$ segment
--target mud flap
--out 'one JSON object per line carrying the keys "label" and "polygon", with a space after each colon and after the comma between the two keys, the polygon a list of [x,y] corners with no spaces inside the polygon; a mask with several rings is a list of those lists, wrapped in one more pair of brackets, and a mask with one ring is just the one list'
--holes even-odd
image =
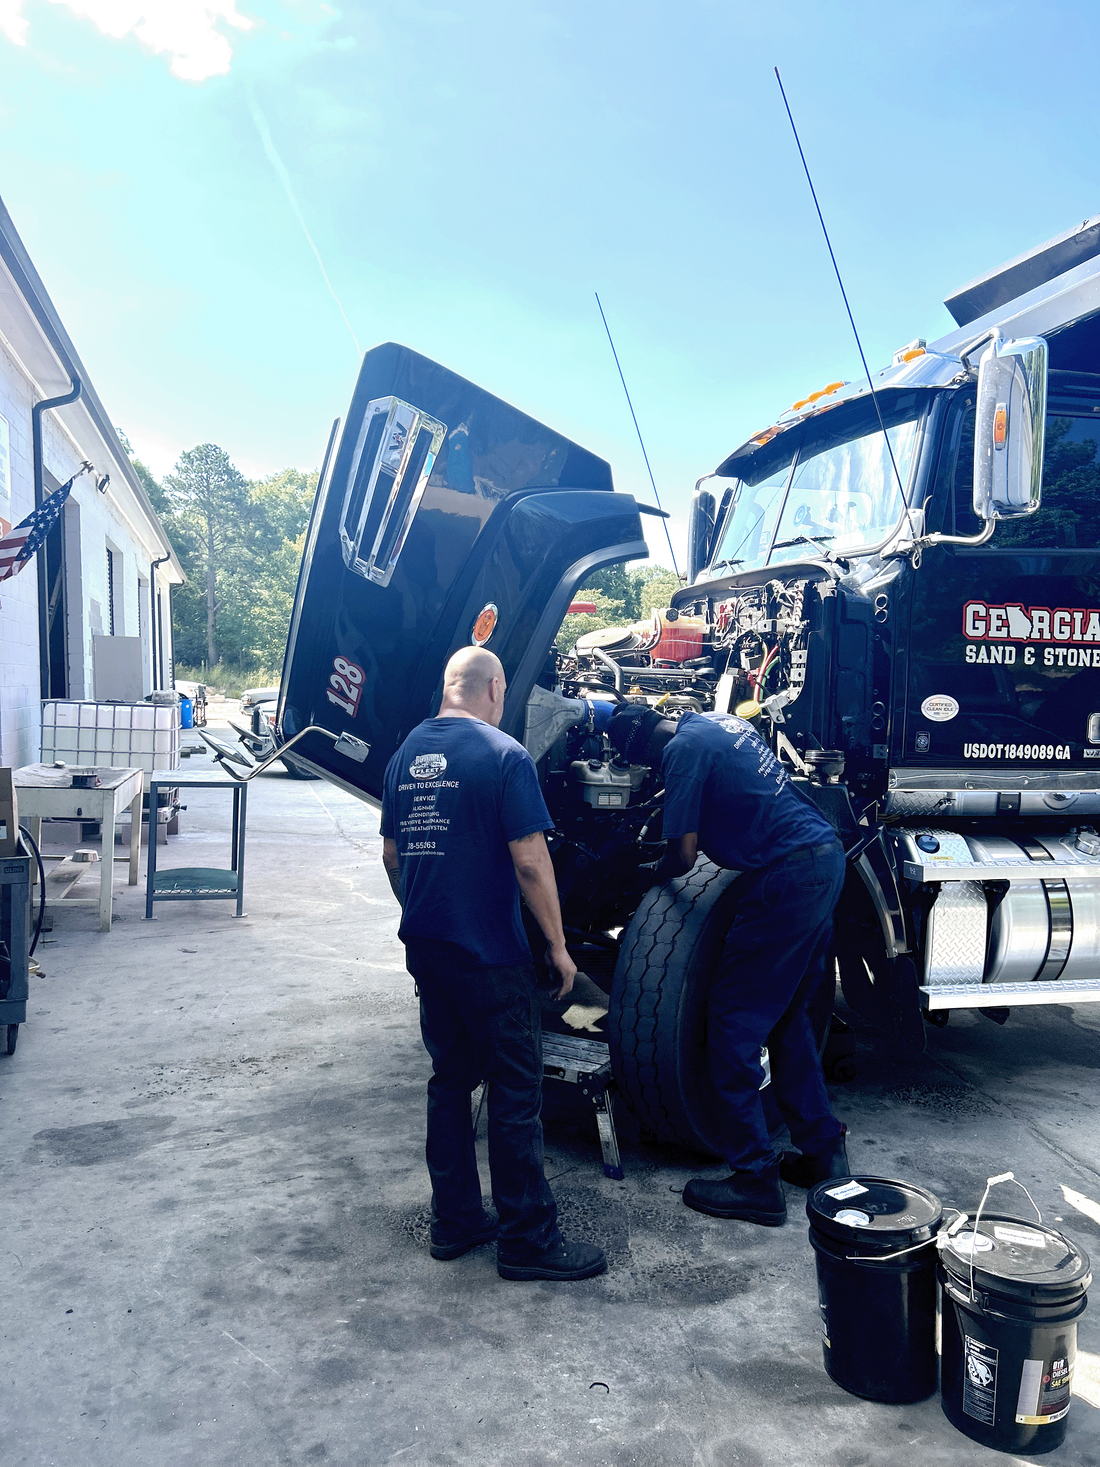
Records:
{"label": "mud flap", "polygon": [[881,925],[863,882],[850,872],[836,916],[836,945],[842,992],[850,1007],[887,1037],[918,1053],[924,1050],[926,1040],[916,967],[912,958],[905,954],[888,958]]}

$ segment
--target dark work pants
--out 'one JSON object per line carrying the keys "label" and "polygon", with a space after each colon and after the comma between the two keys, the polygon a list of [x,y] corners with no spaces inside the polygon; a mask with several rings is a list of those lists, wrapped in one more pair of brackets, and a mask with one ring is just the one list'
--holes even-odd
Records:
{"label": "dark work pants", "polygon": [[462,949],[446,942],[410,938],[406,943],[406,966],[419,987],[422,1037],[434,1068],[428,1085],[426,1158],[433,1188],[431,1240],[447,1245],[480,1229],[483,1213],[471,1113],[471,1090],[483,1079],[487,1086],[489,1163],[493,1196],[500,1222],[500,1252],[508,1256],[557,1244],[556,1203],[545,1179],[541,1109],[541,1017],[534,970],[530,963],[504,967],[476,966]]}
{"label": "dark work pants", "polygon": [[800,850],[763,870],[743,874],[738,881],[739,900],[708,999],[708,1044],[713,1081],[725,1116],[726,1157],[733,1170],[759,1172],[776,1163],[760,1098],[762,1045],[768,1047],[773,1092],[795,1145],[804,1152],[817,1152],[843,1133],[830,1108],[821,1064],[808,1013],[807,1002],[825,977],[835,909],[844,880],[845,858],[839,842]]}

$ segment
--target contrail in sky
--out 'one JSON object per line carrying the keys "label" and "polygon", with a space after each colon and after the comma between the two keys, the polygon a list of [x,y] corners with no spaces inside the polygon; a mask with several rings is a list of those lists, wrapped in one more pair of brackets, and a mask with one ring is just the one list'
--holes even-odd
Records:
{"label": "contrail in sky", "polygon": [[338,308],[352,337],[358,355],[362,357],[362,351],[348,317],[332,284],[319,251],[310,233],[294,193],[289,175],[274,145],[265,118],[259,107],[250,84],[246,83],[246,93],[251,113],[266,154],[282,184],[307,241],[316,259],[327,288]]}

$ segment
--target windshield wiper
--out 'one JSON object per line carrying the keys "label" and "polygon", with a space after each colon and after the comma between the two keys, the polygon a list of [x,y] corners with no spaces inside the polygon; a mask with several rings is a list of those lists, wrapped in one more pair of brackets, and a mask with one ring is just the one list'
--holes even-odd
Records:
{"label": "windshield wiper", "polygon": [[714,573],[723,567],[733,567],[744,563],[743,559],[723,559],[711,564],[707,569],[710,573]]}
{"label": "windshield wiper", "polygon": [[803,543],[807,544],[820,545],[827,556],[830,552],[823,542],[835,538],[832,534],[815,537],[800,535],[786,541],[778,542],[772,547],[773,551],[780,548],[789,548]]}

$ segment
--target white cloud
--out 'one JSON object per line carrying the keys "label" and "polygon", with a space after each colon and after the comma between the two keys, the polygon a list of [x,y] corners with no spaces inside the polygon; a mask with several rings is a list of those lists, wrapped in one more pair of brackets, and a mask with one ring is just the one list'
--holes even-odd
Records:
{"label": "white cloud", "polygon": [[28,23],[21,15],[23,0],[0,0],[0,31],[14,44],[25,45]]}
{"label": "white cloud", "polygon": [[[90,20],[103,34],[119,40],[131,33],[152,52],[171,55],[170,71],[179,78],[195,82],[229,72],[233,55],[230,39],[219,27],[222,23],[239,31],[251,30],[255,22],[238,11],[235,0],[49,0],[52,4],[64,5],[79,17]],[[26,44],[27,20],[22,16],[23,0],[0,0],[0,29],[15,44]]]}

